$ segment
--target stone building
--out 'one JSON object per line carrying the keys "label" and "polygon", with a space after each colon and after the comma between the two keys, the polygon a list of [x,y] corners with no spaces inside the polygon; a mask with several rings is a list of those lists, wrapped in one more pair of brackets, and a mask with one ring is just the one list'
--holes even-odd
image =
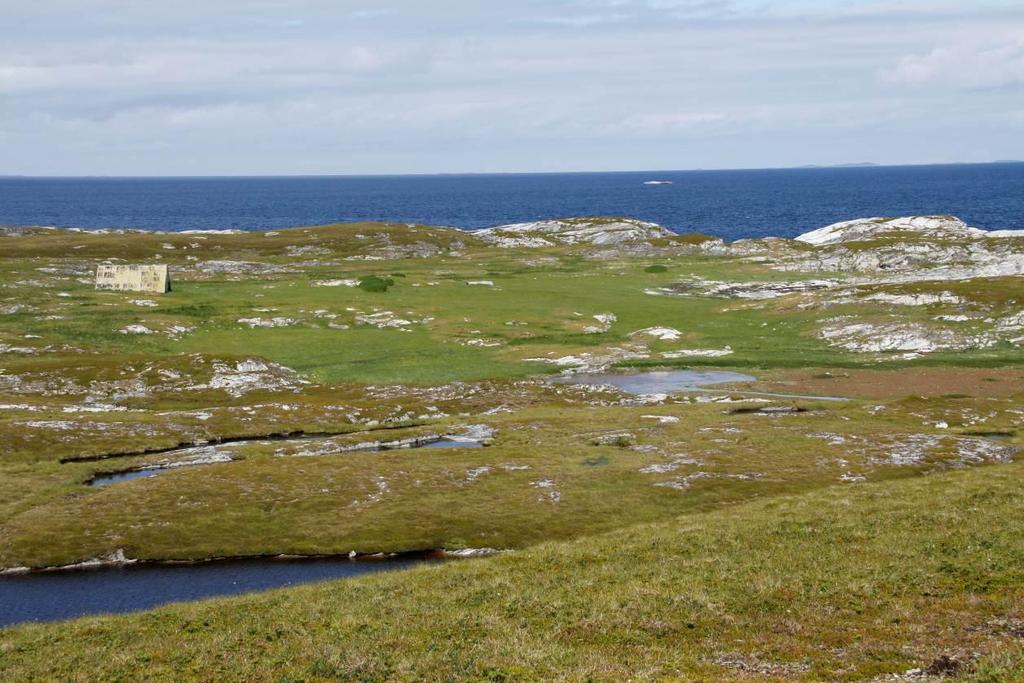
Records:
{"label": "stone building", "polygon": [[167,265],[116,265],[104,264],[98,266],[96,276],[96,288],[104,290],[131,291],[154,293],[165,293],[171,290],[170,278]]}

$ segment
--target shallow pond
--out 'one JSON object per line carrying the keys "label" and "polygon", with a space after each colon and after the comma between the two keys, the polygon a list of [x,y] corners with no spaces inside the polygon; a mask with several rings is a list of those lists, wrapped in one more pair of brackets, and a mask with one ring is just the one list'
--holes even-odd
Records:
{"label": "shallow pond", "polygon": [[105,613],[122,613],[143,610],[167,603],[193,601],[214,596],[232,595],[293,585],[404,569],[428,562],[441,562],[440,556],[434,553],[393,558],[353,560],[346,558],[288,560],[284,559],[262,559],[213,562],[193,565],[130,565],[125,567],[47,572],[0,577],[0,627],[35,621],[52,621]]}
{"label": "shallow pond", "polygon": [[480,441],[452,439],[441,439],[441,440],[429,442],[415,447],[426,448],[482,448],[483,444]]}
{"label": "shallow pond", "polygon": [[564,384],[576,384],[596,386],[610,385],[630,394],[667,394],[680,391],[693,391],[734,394],[744,396],[831,401],[847,401],[842,397],[798,395],[792,394],[708,388],[718,384],[750,382],[758,381],[754,376],[728,371],[652,371],[628,374],[603,373],[570,375],[554,378],[552,382]]}
{"label": "shallow pond", "polygon": [[86,483],[90,486],[104,486],[130,480],[155,476],[171,471],[170,468],[150,468],[152,469],[133,470],[97,475]]}
{"label": "shallow pond", "polygon": [[721,371],[653,371],[631,374],[600,373],[596,374],[579,374],[556,378],[554,382],[559,383],[593,385],[611,385],[627,393],[640,394],[648,394],[669,393],[677,391],[700,389],[711,385],[736,382],[756,382],[756,377],[735,372]]}

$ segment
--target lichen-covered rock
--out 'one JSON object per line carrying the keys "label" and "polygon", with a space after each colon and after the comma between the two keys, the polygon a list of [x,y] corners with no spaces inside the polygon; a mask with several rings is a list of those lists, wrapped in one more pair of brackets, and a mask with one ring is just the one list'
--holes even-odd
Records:
{"label": "lichen-covered rock", "polygon": [[233,364],[217,362],[213,365],[214,373],[207,386],[212,389],[221,389],[232,395],[238,397],[255,390],[268,390],[275,391],[295,389],[308,382],[301,379],[292,369],[273,363],[269,363],[255,359],[249,359]]}
{"label": "lichen-covered rock", "polygon": [[798,241],[818,246],[848,242],[890,238],[911,237],[941,240],[948,239],[974,239],[986,236],[986,231],[968,226],[960,219],[950,216],[913,216],[913,217],[857,219],[834,224],[805,233],[795,238]]}
{"label": "lichen-covered rock", "polygon": [[691,279],[656,289],[645,290],[650,295],[674,295],[758,300],[776,298],[793,294],[812,292],[826,289],[841,284],[836,280],[805,280],[782,282],[723,282],[700,279]]}
{"label": "lichen-covered rock", "polygon": [[[859,219],[827,226],[798,236],[792,244],[802,244],[800,249],[777,250],[767,259],[776,268],[782,270],[893,273],[905,280],[944,279],[958,280],[979,277],[998,277],[1024,274],[1024,230],[987,231],[968,226],[959,218],[944,216],[917,216],[919,217]],[[739,249],[738,244],[729,246],[738,255],[750,253],[750,248]]]}
{"label": "lichen-covered rock", "polygon": [[850,351],[874,353],[897,352],[918,354],[939,351],[954,351],[989,347],[997,342],[991,335],[968,335],[949,328],[902,321],[885,323],[853,322],[840,320],[826,324],[818,335],[831,345]]}
{"label": "lichen-covered rock", "polygon": [[563,244],[579,244],[599,246],[613,246],[631,243],[641,243],[653,240],[674,237],[676,233],[656,224],[633,219],[617,218],[568,218],[498,226],[474,232],[476,237],[488,243],[503,247],[548,247]]}

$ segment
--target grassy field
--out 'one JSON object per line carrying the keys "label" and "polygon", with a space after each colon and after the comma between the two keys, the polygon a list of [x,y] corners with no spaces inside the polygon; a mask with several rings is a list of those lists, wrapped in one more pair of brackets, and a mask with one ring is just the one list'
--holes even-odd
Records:
{"label": "grassy field", "polygon": [[1024,501],[1020,464],[787,496],[562,543],[547,543],[502,557],[455,562],[393,574],[165,608],[141,615],[82,619],[70,624],[22,627],[0,633],[0,667],[8,679],[199,680],[533,680],[557,678],[577,680],[856,680],[928,666],[944,654],[961,661],[963,680],[1006,681],[1024,677],[1024,652],[1021,645],[1024,538],[1012,523]]}
{"label": "grassy field", "polygon": [[[492,446],[482,449],[418,450],[297,457],[280,456],[281,443],[242,444],[232,450],[237,462],[181,469],[153,478],[93,490],[82,485],[95,474],[155,462],[162,456],[143,456],[63,464],[32,464],[13,469],[5,485],[8,515],[0,548],[0,558],[7,567],[61,565],[122,550],[131,557],[193,559],[214,556],[398,551],[471,547],[522,548],[544,540],[571,538],[751,499],[828,486],[841,481],[884,480],[1002,460],[1010,445],[991,445],[981,437],[955,436],[931,426],[940,421],[954,424],[953,433],[969,431],[963,417],[982,411],[990,413],[986,429],[1013,432],[1019,402],[1007,399],[957,399],[893,402],[881,413],[872,404],[796,401],[809,412],[786,415],[733,414],[716,404],[677,403],[654,407],[554,405],[555,395],[534,397],[538,405],[486,418],[497,433]],[[449,419],[410,431],[458,431],[459,422]],[[622,445],[600,445],[606,435],[627,435]],[[914,455],[906,461],[893,457],[894,451]],[[653,416],[679,420],[662,425]],[[382,485],[387,495],[372,499]]]}
{"label": "grassy field", "polygon": [[[704,238],[663,238],[641,249],[596,250],[586,245],[502,249],[456,231],[415,226],[361,224],[242,234],[93,234],[41,229],[23,237],[0,237],[0,569],[55,567],[118,553],[152,561],[239,556],[491,548],[513,551],[502,557],[130,616],[0,632],[0,671],[6,679],[175,677],[294,680],[343,679],[868,679],[955,654],[977,680],[1010,680],[1019,672],[1021,548],[1013,511],[1021,496],[1016,456],[1024,423],[1022,278],[975,278],[952,282],[877,281],[847,274],[779,270],[770,254],[706,250]],[[656,369],[722,369],[752,374],[756,382],[646,397],[549,381],[567,369],[615,372]],[[175,288],[164,295],[95,291],[91,273],[103,259],[169,263]],[[486,448],[347,451],[351,445],[465,434],[481,428],[491,434]],[[915,353],[870,347],[882,335],[937,341],[936,351]],[[174,468],[152,477],[93,488],[94,476],[148,467]]]}

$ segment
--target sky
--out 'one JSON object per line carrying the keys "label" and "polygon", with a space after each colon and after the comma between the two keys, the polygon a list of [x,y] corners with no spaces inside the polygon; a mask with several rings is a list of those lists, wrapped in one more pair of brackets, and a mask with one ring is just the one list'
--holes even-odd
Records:
{"label": "sky", "polygon": [[775,167],[870,162],[886,164],[965,162],[1024,158],[1024,2],[1016,0],[508,0],[503,1],[423,0],[0,0],[0,175],[251,175],[581,171]]}

